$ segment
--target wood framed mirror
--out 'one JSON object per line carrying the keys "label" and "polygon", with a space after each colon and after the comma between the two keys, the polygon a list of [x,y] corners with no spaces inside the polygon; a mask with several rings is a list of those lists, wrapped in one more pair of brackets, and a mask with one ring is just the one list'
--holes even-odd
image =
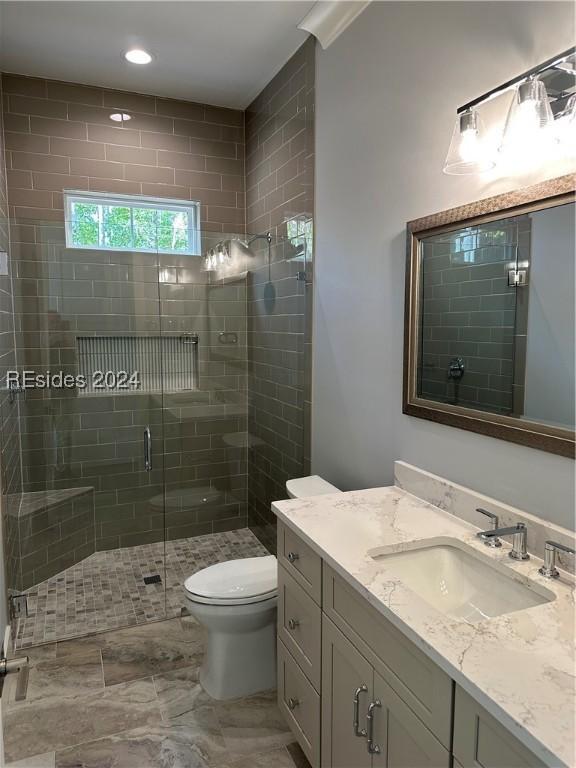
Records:
{"label": "wood framed mirror", "polygon": [[403,413],[569,457],[575,456],[575,177],[569,175],[408,222],[407,243],[403,407]]}

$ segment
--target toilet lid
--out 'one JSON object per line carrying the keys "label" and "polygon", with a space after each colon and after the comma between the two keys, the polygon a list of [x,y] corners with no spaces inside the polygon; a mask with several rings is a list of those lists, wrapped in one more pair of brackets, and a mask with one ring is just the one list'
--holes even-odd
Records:
{"label": "toilet lid", "polygon": [[235,605],[259,602],[275,596],[277,592],[277,559],[273,556],[265,556],[231,560],[216,564],[203,569],[186,579],[184,586],[191,600],[204,603]]}

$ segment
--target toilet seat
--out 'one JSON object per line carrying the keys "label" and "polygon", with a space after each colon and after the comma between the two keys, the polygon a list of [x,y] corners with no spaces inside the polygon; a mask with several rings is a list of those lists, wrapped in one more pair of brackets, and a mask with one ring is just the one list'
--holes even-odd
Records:
{"label": "toilet seat", "polygon": [[196,603],[225,606],[237,606],[263,602],[277,597],[277,559],[273,556],[264,556],[226,561],[205,568],[186,579],[184,586],[188,599]]}

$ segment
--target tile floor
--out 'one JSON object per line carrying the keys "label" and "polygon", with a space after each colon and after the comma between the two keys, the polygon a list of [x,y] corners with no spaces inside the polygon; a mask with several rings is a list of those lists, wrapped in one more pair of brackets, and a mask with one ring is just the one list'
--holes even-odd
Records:
{"label": "tile floor", "polygon": [[14,700],[16,675],[7,677],[3,696],[5,748],[8,768],[302,768],[310,766],[286,727],[275,702],[275,692],[224,702],[215,701],[204,692],[197,680],[203,645],[202,630],[192,617],[183,617],[41,646],[28,650],[31,662],[27,699],[21,703]]}
{"label": "tile floor", "polygon": [[[20,620],[16,630],[15,647],[19,650],[43,643],[58,641],[91,633],[135,625],[180,615],[183,605],[182,584],[189,575],[211,564],[235,558],[269,554],[249,528],[238,530],[161,543],[95,553],[80,563],[28,590],[28,617]],[[158,584],[144,584],[144,576],[159,574],[163,582]]]}

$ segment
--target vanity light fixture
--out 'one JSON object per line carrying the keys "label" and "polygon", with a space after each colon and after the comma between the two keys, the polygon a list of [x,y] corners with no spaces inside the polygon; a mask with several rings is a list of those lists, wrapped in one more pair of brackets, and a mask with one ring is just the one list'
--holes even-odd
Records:
{"label": "vanity light fixture", "polygon": [[110,120],[120,123],[124,123],[132,119],[130,114],[126,113],[111,113],[110,116]]}
{"label": "vanity light fixture", "polygon": [[444,173],[451,175],[461,175],[485,171],[494,167],[496,161],[487,153],[484,127],[481,117],[476,109],[472,108],[463,112],[457,116],[452,138],[444,167]]}
{"label": "vanity light fixture", "polygon": [[142,49],[132,49],[127,51],[124,55],[127,61],[131,62],[130,63],[142,65],[150,63],[152,60],[152,56],[146,51]]}
{"label": "vanity light fixture", "polygon": [[[509,154],[525,157],[543,152],[546,145],[559,144],[561,149],[568,151],[575,142],[571,134],[576,128],[576,100],[573,96],[576,88],[576,48],[571,48],[485,93],[457,109],[457,118],[443,171],[448,174],[470,174],[492,169],[500,158]],[[489,147],[481,117],[478,110],[481,105],[510,90],[514,91],[499,149]],[[565,91],[554,90],[549,94],[544,79],[551,74],[555,75],[559,73],[568,78],[570,85]]]}

